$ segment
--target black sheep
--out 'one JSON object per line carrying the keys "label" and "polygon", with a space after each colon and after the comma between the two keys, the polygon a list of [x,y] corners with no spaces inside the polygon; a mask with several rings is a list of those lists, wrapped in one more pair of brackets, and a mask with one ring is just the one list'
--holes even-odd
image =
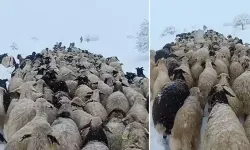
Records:
{"label": "black sheep", "polygon": [[30,59],[32,62],[34,60],[36,56],[36,52],[32,52],[32,55],[28,55],[25,59]]}
{"label": "black sheep", "polygon": [[219,84],[217,85],[215,85],[211,90],[208,96],[208,112],[211,112],[211,109],[217,104],[215,103],[220,103],[229,104],[229,102],[227,96],[228,94],[231,97],[236,97],[233,95],[224,88],[225,87],[227,86]]}
{"label": "black sheep", "polygon": [[5,111],[5,113],[6,113],[10,104],[11,99],[10,101],[10,95],[7,89],[6,82],[9,80],[7,79],[0,79],[0,88],[1,88],[5,89],[3,91],[3,103]]}
{"label": "black sheep", "polygon": [[9,54],[5,53],[1,55],[0,56],[0,64],[1,64],[4,57],[9,56],[7,55]]}
{"label": "black sheep", "polygon": [[5,88],[3,89],[7,90],[6,81],[7,83],[8,79],[0,79],[0,87]]}
{"label": "black sheep", "polygon": [[15,66],[15,68],[12,72],[11,74],[11,78],[15,75],[16,71],[19,67],[19,64],[16,63],[14,66]]}
{"label": "black sheep", "polygon": [[7,142],[3,135],[0,133],[0,141],[3,142],[7,143]]}
{"label": "black sheep", "polygon": [[49,70],[49,72],[48,70],[42,78],[45,82],[55,94],[56,92],[61,91],[68,93],[69,91],[66,83],[64,82],[66,81],[58,81],[56,75],[57,73],[53,70]]}
{"label": "black sheep", "polygon": [[132,84],[134,79],[136,76],[136,74],[135,73],[127,72],[126,72],[125,76],[128,80],[128,83],[131,84]]}
{"label": "black sheep", "polygon": [[[103,128],[104,128],[103,124],[99,125],[101,126],[95,127],[94,128],[91,124],[93,123],[91,123],[92,121],[90,123],[90,127],[89,131],[86,136],[86,141],[83,143],[86,144],[91,141],[98,141],[103,143],[107,146],[108,146],[108,142],[107,137]],[[110,132],[108,129],[107,130]]]}
{"label": "black sheep", "polygon": [[88,85],[90,80],[89,80],[87,76],[79,76],[74,80],[78,81],[78,86],[81,85]]}
{"label": "black sheep", "polygon": [[139,67],[135,68],[137,71],[137,76],[140,77],[145,77],[144,73],[143,75],[144,68],[142,67]]}
{"label": "black sheep", "polygon": [[169,47],[165,47],[164,45],[164,48],[160,50],[157,50],[155,56],[155,62],[156,64],[158,60],[162,58],[168,58],[169,56],[170,54],[171,56],[172,51],[171,50],[171,46]]}
{"label": "black sheep", "polygon": [[174,82],[169,85],[168,87],[164,88],[156,98],[153,104],[152,113],[153,120],[155,128],[156,127],[162,125],[165,127],[165,131],[160,131],[163,135],[163,137],[167,137],[166,136],[171,134],[171,130],[173,126],[175,117],[177,112],[184,103],[185,99],[190,95],[189,90],[183,76],[183,72],[180,68],[179,70],[175,70],[174,75]]}

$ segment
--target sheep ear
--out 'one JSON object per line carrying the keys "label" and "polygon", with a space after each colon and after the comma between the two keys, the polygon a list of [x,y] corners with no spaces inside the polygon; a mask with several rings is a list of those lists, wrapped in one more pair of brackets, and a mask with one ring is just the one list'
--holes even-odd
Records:
{"label": "sheep ear", "polygon": [[47,135],[47,137],[49,140],[51,145],[53,145],[55,143],[59,145],[60,145],[60,144],[56,138],[57,137],[55,137],[51,135]]}
{"label": "sheep ear", "polygon": [[122,82],[122,86],[129,87],[129,86],[123,83]]}
{"label": "sheep ear", "polygon": [[112,132],[108,127],[104,125],[103,128],[104,130],[112,134]]}
{"label": "sheep ear", "polygon": [[215,62],[211,62],[212,66],[216,67],[217,66],[213,63]]}
{"label": "sheep ear", "polygon": [[12,92],[12,93],[16,92],[20,94],[20,87],[17,88],[10,92]]}
{"label": "sheep ear", "polygon": [[232,90],[226,86],[223,86],[223,90],[226,94],[231,96],[232,97],[236,97],[236,96]]}
{"label": "sheep ear", "polygon": [[149,132],[147,128],[143,127],[144,130],[147,136],[149,136]]}
{"label": "sheep ear", "polygon": [[29,134],[25,134],[21,139],[20,142],[27,138],[29,138],[33,135]]}

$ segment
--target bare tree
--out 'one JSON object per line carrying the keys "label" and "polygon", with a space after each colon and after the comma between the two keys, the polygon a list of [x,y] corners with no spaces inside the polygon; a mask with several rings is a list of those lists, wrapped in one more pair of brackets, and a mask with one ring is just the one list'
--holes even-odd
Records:
{"label": "bare tree", "polygon": [[248,14],[242,13],[244,14],[241,14],[235,17],[232,23],[225,23],[222,25],[227,26],[232,26],[234,28],[241,27],[241,30],[243,30],[246,28],[244,27],[250,24],[250,16]]}
{"label": "bare tree", "polygon": [[93,41],[98,41],[99,39],[99,37],[98,36],[94,36],[89,34],[84,36],[84,41],[88,42]]}
{"label": "bare tree", "polygon": [[13,49],[11,50],[18,50],[18,46],[14,41],[10,47]]}
{"label": "bare tree", "polygon": [[177,32],[176,31],[175,27],[171,26],[167,27],[166,28],[160,36],[163,37],[167,35],[173,35]]}
{"label": "bare tree", "polygon": [[250,16],[247,14],[241,14],[237,16],[236,16],[233,21],[233,27],[239,27],[240,26],[242,30],[244,30],[246,25],[249,25],[250,23]]}
{"label": "bare tree", "polygon": [[145,19],[142,23],[141,22],[140,28],[135,38],[136,40],[136,47],[138,50],[139,51],[143,53],[147,52],[149,49],[149,24],[148,20]]}

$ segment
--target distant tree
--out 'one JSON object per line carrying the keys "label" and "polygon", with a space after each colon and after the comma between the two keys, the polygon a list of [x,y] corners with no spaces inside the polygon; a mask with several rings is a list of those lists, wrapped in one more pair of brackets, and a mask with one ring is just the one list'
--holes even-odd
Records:
{"label": "distant tree", "polygon": [[250,25],[250,16],[248,14],[242,13],[244,14],[241,14],[235,17],[233,21],[234,22],[228,23],[224,23],[223,26],[232,26],[234,28],[241,27],[241,31],[242,30],[246,29],[245,26]]}
{"label": "distant tree", "polygon": [[240,26],[242,30],[244,30],[246,25],[249,25],[250,23],[250,16],[247,14],[241,14],[237,16],[236,16],[233,21],[233,27],[239,27]]}
{"label": "distant tree", "polygon": [[137,50],[143,53],[147,52],[149,49],[149,24],[148,20],[145,19],[141,24],[138,32],[137,33],[136,38],[135,36],[136,42],[136,46]]}
{"label": "distant tree", "polygon": [[18,50],[18,46],[14,41],[10,47],[13,49],[11,50]]}
{"label": "distant tree", "polygon": [[84,41],[88,42],[93,41],[98,41],[99,39],[99,37],[98,36],[88,35],[90,34],[84,36]]}
{"label": "distant tree", "polygon": [[171,26],[167,27],[166,28],[160,36],[163,37],[167,35],[173,35],[177,32],[176,31],[175,27]]}

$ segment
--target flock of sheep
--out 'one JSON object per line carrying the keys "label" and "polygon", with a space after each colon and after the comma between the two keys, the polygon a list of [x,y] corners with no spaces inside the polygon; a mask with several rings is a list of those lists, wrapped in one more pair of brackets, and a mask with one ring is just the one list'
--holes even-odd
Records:
{"label": "flock of sheep", "polygon": [[[176,41],[165,45],[162,50],[155,51],[151,51],[150,56],[150,99],[152,103],[152,116],[155,129],[166,139],[171,150],[249,150],[250,148],[250,60],[250,46],[237,37],[234,38],[230,35],[226,37],[216,31],[212,30],[203,31],[202,35],[200,30],[187,33],[183,33],[176,36]],[[208,115],[208,119],[204,135],[201,135],[202,118]]]}
{"label": "flock of sheep", "polygon": [[6,143],[5,150],[46,150],[50,149],[59,150],[147,150],[149,141],[148,124],[149,82],[143,73],[143,68],[137,68],[137,74],[129,72],[125,74],[122,70],[122,65],[116,57],[105,58],[101,55],[97,55],[84,50],[70,47],[66,50],[61,44],[56,44],[52,50],[47,48],[38,53],[33,53],[25,58],[18,54],[19,63],[17,63],[13,57],[6,54],[0,55],[0,63],[6,67],[15,67],[8,85],[6,85],[7,79],[0,79],[0,128],[3,129],[4,135],[0,134],[0,140]]}

